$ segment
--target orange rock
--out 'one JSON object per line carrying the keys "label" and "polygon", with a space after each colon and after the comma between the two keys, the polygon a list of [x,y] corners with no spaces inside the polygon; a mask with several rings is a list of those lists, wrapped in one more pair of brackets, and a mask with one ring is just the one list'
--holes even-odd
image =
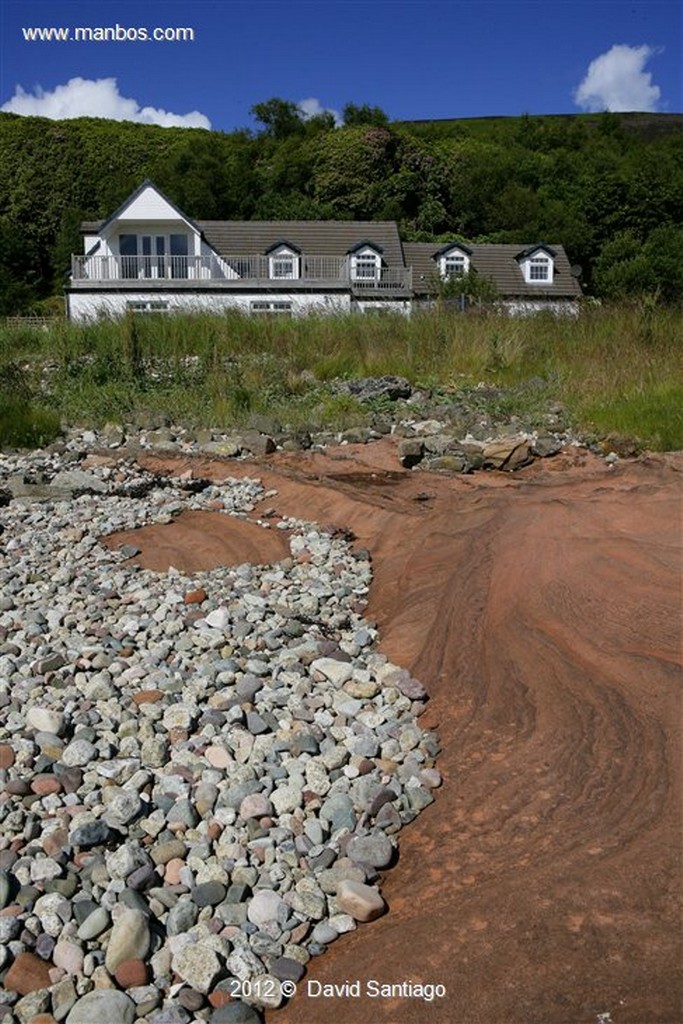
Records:
{"label": "orange rock", "polygon": [[23,996],[35,991],[49,987],[51,983],[49,975],[50,965],[34,954],[29,952],[23,952],[17,957],[4,978],[4,987],[9,991],[16,992]]}
{"label": "orange rock", "polygon": [[158,690],[147,690],[145,691],[141,691],[133,695],[132,698],[134,703],[139,706],[146,703],[155,703],[162,699],[163,693]]}
{"label": "orange rock", "polygon": [[204,589],[200,588],[196,590],[187,592],[184,597],[184,603],[189,605],[194,604],[201,604],[206,600],[208,595]]}
{"label": "orange rock", "polygon": [[123,962],[118,966],[115,972],[115,977],[118,985],[123,989],[127,989],[146,985],[149,980],[149,971],[147,965],[144,961],[137,959],[131,959]]}
{"label": "orange rock", "polygon": [[7,769],[13,766],[15,761],[15,754],[13,748],[8,744],[0,744],[0,769]]}

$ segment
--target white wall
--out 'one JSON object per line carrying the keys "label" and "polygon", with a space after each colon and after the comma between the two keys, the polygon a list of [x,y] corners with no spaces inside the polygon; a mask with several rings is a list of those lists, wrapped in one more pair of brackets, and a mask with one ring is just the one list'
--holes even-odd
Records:
{"label": "white wall", "polygon": [[81,322],[106,316],[117,317],[125,314],[131,302],[168,302],[168,312],[210,312],[221,313],[227,310],[237,310],[249,315],[252,302],[274,301],[292,303],[292,315],[297,316],[309,313],[333,314],[349,312],[351,307],[350,296],[346,294],[312,294],[278,293],[267,294],[262,292],[244,293],[221,293],[201,294],[175,293],[167,291],[133,291],[93,294],[76,290],[67,294],[68,315],[71,320]]}

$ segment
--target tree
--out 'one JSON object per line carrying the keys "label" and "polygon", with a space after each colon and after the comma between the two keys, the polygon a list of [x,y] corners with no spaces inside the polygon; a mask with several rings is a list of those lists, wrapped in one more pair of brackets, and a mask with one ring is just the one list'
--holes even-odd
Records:
{"label": "tree", "polygon": [[378,127],[382,127],[388,125],[389,121],[389,117],[380,107],[364,104],[361,106],[351,103],[347,103],[343,109],[343,124],[347,127],[368,125]]}
{"label": "tree", "polygon": [[282,140],[293,134],[303,134],[305,125],[303,114],[295,103],[278,98],[273,98],[269,100],[252,106],[250,112],[256,120],[264,126],[264,134],[276,140]]}
{"label": "tree", "polygon": [[604,246],[595,264],[594,279],[596,290],[602,296],[613,299],[624,299],[655,295],[667,302],[674,302],[683,300],[683,228],[672,225],[666,225],[654,230],[643,244],[631,230],[622,232]]}

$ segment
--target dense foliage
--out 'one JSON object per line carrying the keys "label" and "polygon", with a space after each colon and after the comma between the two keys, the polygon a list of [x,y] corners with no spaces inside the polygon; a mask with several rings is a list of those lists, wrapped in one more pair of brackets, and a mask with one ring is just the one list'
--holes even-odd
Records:
{"label": "dense foliage", "polygon": [[340,127],[328,113],[306,118],[292,102],[274,98],[252,108],[260,130],[223,133],[87,119],[62,122],[0,113],[0,313],[21,312],[62,291],[71,252],[81,252],[78,222],[108,216],[142,180],[149,177],[195,219],[396,219],[405,239],[564,243],[571,262],[582,266],[584,288],[596,294],[615,298],[653,293],[674,302],[681,294],[683,231],[683,120],[677,115],[623,115],[532,117],[392,124],[378,107],[347,105]]}

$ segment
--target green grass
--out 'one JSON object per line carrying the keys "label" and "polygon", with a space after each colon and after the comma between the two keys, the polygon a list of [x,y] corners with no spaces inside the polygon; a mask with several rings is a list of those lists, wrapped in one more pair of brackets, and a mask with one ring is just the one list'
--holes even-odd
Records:
{"label": "green grass", "polygon": [[680,310],[644,303],[609,307],[586,307],[578,319],[512,319],[494,314],[424,313],[411,318],[360,316],[285,319],[223,315],[137,317],[88,325],[60,324],[50,331],[0,328],[0,395],[3,379],[11,396],[20,385],[27,406],[49,411],[64,422],[100,426],[109,421],[126,422],[140,413],[164,415],[179,424],[223,428],[242,425],[254,414],[264,414],[286,425],[340,428],[364,423],[369,413],[354,400],[333,394],[328,384],[333,378],[393,374],[405,375],[414,385],[435,389],[445,400],[479,402],[476,385],[482,382],[503,389],[503,394],[484,401],[483,409],[500,418],[515,415],[540,423],[550,403],[562,402],[576,429],[633,435],[654,449],[683,449],[681,401],[683,318]]}

